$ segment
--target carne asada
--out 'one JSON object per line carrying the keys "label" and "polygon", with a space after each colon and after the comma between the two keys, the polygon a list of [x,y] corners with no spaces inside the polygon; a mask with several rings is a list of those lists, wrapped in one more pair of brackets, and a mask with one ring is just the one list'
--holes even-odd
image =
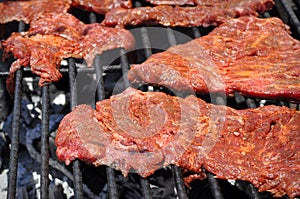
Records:
{"label": "carne asada", "polygon": [[174,163],[185,171],[199,173],[200,177],[206,175],[202,173],[202,168],[215,174],[216,178],[227,179],[237,179],[249,181],[261,191],[270,191],[277,197],[287,194],[292,198],[300,194],[300,112],[289,108],[270,105],[253,109],[237,110],[224,106],[209,104],[192,95],[185,98],[171,96],[161,92],[143,92],[129,88],[122,93],[105,100],[97,102],[95,110],[88,105],[79,105],[70,113],[64,117],[59,126],[56,137],[57,157],[69,164],[75,159],[79,159],[97,166],[102,165],[107,165],[119,170],[125,175],[132,171],[137,173],[144,177],[151,175],[155,170]]}

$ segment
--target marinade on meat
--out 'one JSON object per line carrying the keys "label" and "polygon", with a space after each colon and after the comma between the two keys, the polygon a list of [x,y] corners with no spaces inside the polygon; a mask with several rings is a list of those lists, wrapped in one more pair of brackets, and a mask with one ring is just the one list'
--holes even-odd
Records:
{"label": "marinade on meat", "polygon": [[262,13],[270,9],[274,6],[274,2],[271,0],[232,0],[228,1],[218,1],[214,3],[211,1],[203,2],[199,1],[197,6],[191,7],[185,7],[166,5],[161,5],[153,7],[141,7],[129,9],[120,8],[114,9],[105,14],[105,19],[101,22],[108,26],[116,26],[120,27],[127,26],[132,26],[144,24],[160,24],[164,26],[169,26],[173,27],[178,26],[188,27],[197,26],[206,26],[217,25],[231,18],[234,18],[246,15],[258,15],[258,13]]}
{"label": "marinade on meat", "polygon": [[30,66],[32,71],[41,77],[39,81],[40,86],[50,82],[59,80],[62,76],[59,69],[62,59],[71,57],[76,58],[83,58],[89,67],[91,66],[96,55],[104,52],[102,51],[118,48],[122,48],[129,49],[133,48],[135,43],[133,35],[127,30],[108,27],[96,23],[92,24],[84,24],[73,16],[66,13],[60,14],[49,14],[32,22],[30,28],[27,32],[13,33],[9,38],[2,42],[2,46],[6,57],[12,53],[16,60],[11,66],[9,76],[7,80],[7,84],[8,90],[12,91],[14,86],[13,82],[14,74],[21,66],[25,67]]}
{"label": "marinade on meat", "polygon": [[148,2],[154,5],[195,5],[195,1],[193,0],[145,0]]}
{"label": "marinade on meat", "polygon": [[74,7],[82,9],[82,10],[94,12],[100,14],[104,14],[112,9],[121,8],[125,8],[127,9],[132,7],[132,4],[130,0],[27,0],[25,1],[10,1],[0,2],[0,23],[5,23],[13,21],[22,21],[27,24],[31,22],[33,19],[48,13],[57,13],[55,14],[66,13],[71,8],[69,7]]}
{"label": "marinade on meat", "polygon": [[146,83],[164,86],[175,91],[180,91],[189,90],[196,93],[206,93],[223,92],[230,96],[237,92],[243,95],[259,98],[277,98],[300,101],[300,42],[290,36],[289,28],[278,18],[270,18],[262,19],[255,17],[249,17],[245,16],[240,18],[228,20],[228,22],[222,24],[207,35],[193,40],[184,44],[171,47],[165,51],[160,53],[154,54],[141,64],[132,65],[128,75],[129,80],[133,83]]}
{"label": "marinade on meat", "polygon": [[270,191],[277,197],[287,194],[292,198],[300,194],[300,112],[289,108],[271,105],[253,109],[237,110],[224,106],[209,104],[192,95],[184,98],[169,95],[159,92],[143,92],[129,88],[122,93],[105,100],[97,102],[95,110],[87,105],[80,105],[74,108],[72,112],[66,115],[60,123],[55,140],[58,158],[68,164],[75,159],[79,159],[97,166],[102,165],[107,165],[119,170],[126,176],[129,172],[136,172],[144,177],[151,175],[155,170],[170,164],[175,164],[182,168],[184,172],[194,172],[205,178],[202,168],[215,174],[216,178],[227,179],[237,179],[249,181],[261,191]]}
{"label": "marinade on meat", "polygon": [[72,0],[72,6],[75,7],[80,8],[87,11],[91,11],[100,14],[104,14],[108,12],[109,10],[117,8],[131,8],[132,6],[131,0]]}
{"label": "marinade on meat", "polygon": [[241,6],[241,7],[244,6],[245,3],[249,3],[252,2],[248,0],[248,1],[226,0],[228,1],[220,0],[213,0],[215,1],[209,0],[145,0],[148,2],[154,5],[182,5],[180,6],[186,5],[190,5],[188,6],[194,5],[198,5],[210,7],[214,7],[218,9],[224,7],[224,8],[228,8],[231,5]]}
{"label": "marinade on meat", "polygon": [[13,21],[22,21],[25,23],[29,23],[35,18],[43,15],[49,13],[54,13],[58,14],[67,12],[70,8],[71,0],[31,0],[29,1],[12,1],[0,2],[0,23],[5,23]]}

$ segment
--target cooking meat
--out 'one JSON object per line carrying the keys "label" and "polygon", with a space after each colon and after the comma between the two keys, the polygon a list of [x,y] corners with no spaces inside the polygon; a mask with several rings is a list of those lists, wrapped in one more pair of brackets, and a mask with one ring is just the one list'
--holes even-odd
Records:
{"label": "cooking meat", "polygon": [[54,13],[58,14],[60,13],[67,12],[70,7],[71,1],[69,0],[31,0],[29,1],[12,1],[0,2],[0,23],[5,23],[10,22],[15,20],[18,21],[22,21],[25,23],[29,23],[35,18],[42,15],[49,13]]}
{"label": "cooking meat", "polygon": [[29,23],[35,18],[43,15],[49,13],[54,13],[58,14],[67,12],[71,6],[82,9],[86,11],[90,11],[95,12],[99,14],[104,14],[112,9],[119,8],[131,8],[132,4],[130,0],[25,0],[27,1],[10,1],[0,2],[0,23],[5,23],[10,22],[15,20],[18,21],[22,21],[25,23]]}
{"label": "cooking meat", "polygon": [[107,12],[112,9],[119,8],[131,8],[132,6],[131,0],[72,0],[72,6],[83,9],[83,10],[95,12],[99,14],[104,14]]}
{"label": "cooking meat", "polygon": [[150,57],[142,64],[132,65],[128,75],[129,80],[134,83],[147,83],[161,85],[178,92],[185,91],[200,93],[208,93],[223,92],[230,96],[236,91],[246,96],[261,98],[279,98],[300,101],[300,42],[290,36],[288,27],[278,18],[272,18],[262,19],[254,17],[243,17],[236,19],[232,19],[216,28],[207,35],[184,44],[171,47],[165,52],[154,54]]}
{"label": "cooking meat", "polygon": [[231,2],[222,0],[213,0],[215,1],[209,0],[145,0],[154,5],[198,5],[210,7],[214,7],[221,8],[221,6],[225,6],[223,7],[226,8],[230,5],[228,4],[234,4],[234,2],[237,6],[239,3],[242,7],[244,3],[248,3],[252,1],[240,1],[234,0],[236,1],[231,0]]}
{"label": "cooking meat", "polygon": [[195,5],[195,1],[193,0],[146,0],[149,2],[154,5]]}
{"label": "cooking meat", "polygon": [[143,92],[129,88],[122,93],[105,100],[97,102],[95,110],[87,105],[80,105],[74,108],[72,112],[65,116],[59,126],[56,137],[57,155],[59,159],[64,161],[68,164],[75,159],[79,159],[97,166],[102,165],[107,165],[119,170],[126,176],[129,172],[136,172],[145,178],[161,167],[174,163],[186,171],[198,173],[203,177],[202,168],[215,174],[217,178],[226,179],[237,179],[249,181],[261,191],[270,191],[276,196],[288,195],[292,198],[300,194],[300,112],[288,108],[271,105],[253,109],[237,110],[224,106],[209,104],[192,95],[185,98],[167,95],[160,92]]}
{"label": "cooking meat", "polygon": [[256,15],[270,9],[274,6],[274,2],[271,0],[232,0],[230,1],[216,1],[218,2],[210,1],[205,2],[199,1],[197,6],[191,7],[186,7],[163,5],[152,7],[141,7],[130,9],[119,8],[109,11],[105,16],[105,18],[102,23],[108,26],[133,26],[143,24],[160,24],[164,26],[169,26],[173,27],[178,26],[207,26],[220,24],[228,19],[246,15]]}
{"label": "cooking meat", "polygon": [[21,66],[30,66],[32,71],[41,77],[39,83],[40,86],[50,82],[59,80],[62,76],[59,69],[62,59],[71,57],[76,58],[84,58],[88,66],[92,66],[95,54],[101,54],[103,51],[111,49],[120,48],[131,49],[134,45],[134,39],[131,33],[127,30],[102,26],[101,24],[84,24],[73,16],[66,13],[60,14],[50,14],[40,18],[32,22],[31,27],[27,32],[13,33],[9,38],[2,42],[3,49],[6,54],[12,53],[17,60],[13,63],[10,69],[10,74],[7,83],[9,90],[13,90],[13,82],[14,72],[18,70]]}

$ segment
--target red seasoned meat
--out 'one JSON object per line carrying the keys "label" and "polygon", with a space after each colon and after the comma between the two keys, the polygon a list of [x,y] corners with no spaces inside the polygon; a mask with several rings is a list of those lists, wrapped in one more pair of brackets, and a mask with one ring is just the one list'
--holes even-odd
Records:
{"label": "red seasoned meat", "polygon": [[133,26],[143,24],[160,24],[164,26],[169,26],[173,27],[178,26],[207,26],[219,24],[231,18],[239,17],[245,15],[256,15],[270,9],[274,6],[274,2],[271,0],[233,0],[229,1],[205,1],[203,2],[199,1],[195,7],[184,7],[163,5],[152,7],[142,7],[130,9],[125,9],[121,8],[112,10],[107,13],[103,22],[102,23],[109,26]]}
{"label": "red seasoned meat", "polygon": [[41,77],[39,83],[40,86],[50,82],[59,80],[62,76],[59,69],[62,59],[71,57],[76,58],[84,58],[88,66],[92,65],[95,55],[103,53],[103,51],[118,48],[130,49],[134,47],[134,39],[132,35],[128,30],[106,27],[99,24],[84,24],[73,16],[64,12],[63,14],[50,14],[32,22],[31,27],[28,32],[14,33],[6,40],[1,43],[6,54],[12,53],[16,59],[10,69],[10,74],[7,83],[9,90],[13,90],[13,82],[14,72],[22,66],[30,66],[32,71]]}
{"label": "red seasoned meat", "polygon": [[131,0],[72,0],[72,6],[83,9],[83,10],[95,12],[99,14],[104,14],[110,10],[112,9],[119,8],[131,8],[132,6]]}
{"label": "red seasoned meat", "polygon": [[64,161],[68,164],[75,159],[79,159],[97,166],[102,165],[107,165],[119,170],[126,176],[129,172],[136,172],[145,178],[161,167],[174,163],[186,171],[198,173],[203,177],[202,168],[215,174],[217,178],[226,179],[237,179],[249,181],[261,191],[270,191],[276,196],[288,195],[292,198],[300,194],[300,112],[289,108],[271,105],[254,109],[236,110],[229,107],[209,104],[192,95],[185,98],[170,96],[160,92],[142,92],[129,87],[127,90],[106,100],[100,101],[96,104],[96,111],[87,105],[79,105],[60,122],[56,137],[57,155],[60,160]]}
{"label": "red seasoned meat", "polygon": [[193,0],[145,0],[147,1],[154,5],[195,5],[195,1]]}
{"label": "red seasoned meat", "polygon": [[236,1],[230,0],[225,0],[227,1],[221,0],[181,0],[145,0],[147,1],[154,5],[198,5],[210,7],[221,8],[227,8],[231,5],[237,4],[236,5],[240,4],[240,6],[244,6],[244,3],[251,3],[251,1],[240,1],[234,0]]}
{"label": "red seasoned meat", "polygon": [[262,19],[254,17],[242,17],[237,19],[232,19],[216,28],[207,35],[181,45],[173,46],[164,52],[155,54],[150,57],[142,64],[132,65],[128,75],[129,80],[134,83],[147,83],[165,86],[175,91],[189,91],[199,93],[205,93],[224,92],[230,96],[236,91],[246,96],[261,98],[279,98],[300,101],[300,42],[291,37],[289,33],[289,29],[279,18],[272,18]]}
{"label": "red seasoned meat", "polygon": [[5,23],[10,22],[15,20],[18,21],[22,21],[25,23],[29,23],[35,18],[43,15],[49,13],[54,13],[59,14],[65,12],[67,12],[70,6],[71,2],[71,0],[31,0],[29,1],[12,1],[0,2],[0,23]]}

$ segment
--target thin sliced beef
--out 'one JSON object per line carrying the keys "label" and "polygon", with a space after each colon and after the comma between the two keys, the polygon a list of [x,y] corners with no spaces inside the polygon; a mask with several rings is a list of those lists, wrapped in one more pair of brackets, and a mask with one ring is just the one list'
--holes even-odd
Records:
{"label": "thin sliced beef", "polygon": [[82,10],[94,12],[100,14],[104,14],[112,9],[121,8],[125,8],[127,9],[132,7],[132,4],[130,0],[25,0],[21,1],[10,1],[0,2],[0,23],[5,23],[13,21],[22,21],[28,24],[35,18],[43,15],[49,13],[57,13],[55,14],[65,13],[69,10],[71,6],[73,7],[82,9]]}
{"label": "thin sliced beef", "polygon": [[72,0],[72,6],[75,7],[83,9],[83,10],[95,12],[99,14],[104,14],[108,12],[109,10],[117,8],[131,8],[132,6],[131,0]]}
{"label": "thin sliced beef", "polygon": [[120,27],[127,26],[132,26],[144,24],[160,24],[164,26],[169,26],[173,27],[178,26],[188,27],[197,26],[204,26],[217,25],[231,18],[239,17],[245,15],[258,15],[258,13],[262,13],[270,9],[274,6],[274,2],[271,0],[232,0],[230,1],[226,1],[208,2],[198,3],[198,5],[194,7],[186,7],[163,5],[152,7],[141,7],[130,9],[119,8],[111,10],[105,15],[105,19],[102,23],[108,26],[116,26]]}
{"label": "thin sliced beef", "polygon": [[154,5],[195,5],[195,1],[193,0],[145,0],[148,2]]}
{"label": "thin sliced beef", "polygon": [[207,35],[181,45],[173,46],[164,52],[155,54],[150,57],[142,64],[132,65],[128,75],[130,81],[134,83],[143,83],[161,85],[178,92],[187,91],[198,93],[206,93],[223,92],[230,96],[236,91],[246,96],[261,98],[279,98],[300,101],[300,42],[291,37],[289,33],[289,29],[279,18],[271,18],[263,19],[247,16],[236,19],[232,19],[216,28]]}
{"label": "thin sliced beef", "polygon": [[151,175],[155,170],[170,164],[176,164],[185,171],[198,173],[203,179],[202,168],[215,174],[217,178],[226,179],[237,179],[249,181],[261,191],[270,191],[276,196],[288,195],[292,198],[300,194],[300,112],[289,108],[271,105],[253,109],[235,110],[229,107],[209,104],[192,95],[185,98],[167,95],[160,92],[142,92],[129,87],[123,93],[113,96],[109,99],[100,101],[96,105],[96,111],[87,105],[80,105],[74,108],[72,112],[65,116],[59,126],[56,137],[57,155],[59,159],[69,164],[75,159],[79,159],[97,166],[102,165],[107,165],[119,170],[126,176],[129,172],[136,172],[144,177]]}
{"label": "thin sliced beef", "polygon": [[21,66],[25,67],[30,66],[32,71],[41,77],[39,83],[40,86],[53,81],[58,81],[62,76],[59,69],[62,59],[71,57],[76,58],[84,58],[90,68],[96,55],[104,52],[102,51],[118,48],[130,49],[134,47],[134,38],[128,30],[106,27],[99,24],[84,24],[73,16],[66,13],[61,14],[50,14],[40,18],[32,22],[31,27],[27,32],[13,33],[9,38],[2,42],[2,44],[6,57],[11,53],[16,59],[10,69],[10,74],[7,83],[9,90],[13,90],[13,82],[14,72],[18,70]]}
{"label": "thin sliced beef", "polygon": [[223,6],[224,8],[228,8],[231,5],[244,6],[246,2],[247,3],[251,3],[251,1],[250,0],[246,1],[230,0],[223,1],[225,0],[145,0],[148,2],[154,5],[182,5],[180,6],[187,5],[198,5],[210,7],[220,8]]}
{"label": "thin sliced beef", "polygon": [[43,15],[49,13],[54,13],[59,14],[65,12],[67,12],[70,7],[71,3],[71,0],[31,0],[29,1],[12,1],[0,2],[0,23],[5,23],[13,21],[22,21],[25,23],[29,23],[35,18]]}

